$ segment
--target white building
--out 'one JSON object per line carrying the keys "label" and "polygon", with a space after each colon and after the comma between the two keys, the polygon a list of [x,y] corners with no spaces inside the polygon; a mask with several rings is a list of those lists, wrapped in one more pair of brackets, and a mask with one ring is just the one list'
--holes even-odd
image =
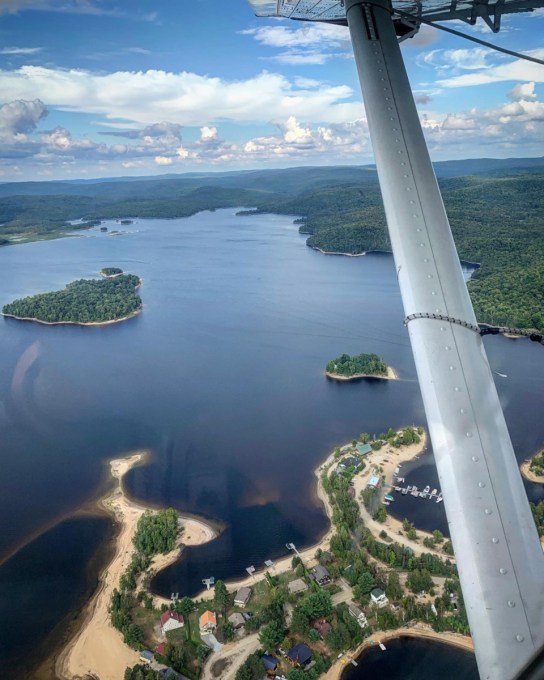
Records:
{"label": "white building", "polygon": [[375,588],[371,591],[370,595],[372,603],[376,605],[380,608],[387,606],[388,602],[389,602],[383,590],[379,588]]}

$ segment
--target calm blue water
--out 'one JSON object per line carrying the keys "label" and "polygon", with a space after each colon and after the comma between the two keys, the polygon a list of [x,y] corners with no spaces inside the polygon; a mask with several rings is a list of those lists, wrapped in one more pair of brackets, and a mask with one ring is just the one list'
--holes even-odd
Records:
{"label": "calm blue water", "polygon": [[385,642],[387,650],[384,652],[377,646],[366,651],[357,659],[358,667],[349,666],[342,676],[342,680],[374,680],[378,678],[385,678],[389,680],[420,680],[424,679],[457,680],[478,680],[478,674],[474,655],[459,648],[437,642],[414,638],[402,637]]}
{"label": "calm blue water", "polygon": [[[283,216],[236,217],[230,209],[179,220],[144,220],[125,227],[129,235],[113,237],[95,230],[77,238],[0,249],[0,305],[22,295],[56,289],[77,278],[92,276],[104,266],[120,266],[143,277],[144,313],[126,323],[100,328],[51,327],[0,320],[0,426],[1,430],[0,559],[99,493],[105,478],[105,460],[137,448],[151,448],[154,457],[148,466],[134,470],[127,479],[128,491],[142,501],[204,515],[225,527],[220,537],[211,544],[186,551],[183,561],[162,573],[153,585],[161,594],[196,592],[204,577],[228,578],[244,574],[245,567],[284,554],[287,540],[301,547],[315,542],[326,529],[326,518],[315,496],[313,470],[334,446],[350,440],[363,430],[374,434],[393,426],[425,423],[391,255],[375,255],[362,258],[326,257],[308,248],[290,218]],[[487,343],[494,368],[510,376],[497,382],[521,459],[544,441],[544,422],[538,417],[544,385],[542,347],[492,336]],[[363,352],[379,352],[403,377],[399,382],[336,383],[323,378],[324,366],[334,355]],[[422,474],[432,484],[433,467],[422,458],[413,474]],[[54,615],[60,620],[71,606],[60,601]],[[440,527],[441,506],[425,520]],[[41,550],[49,550],[51,532],[44,535]],[[401,512],[419,523],[409,506]],[[81,574],[86,560],[80,557]]]}

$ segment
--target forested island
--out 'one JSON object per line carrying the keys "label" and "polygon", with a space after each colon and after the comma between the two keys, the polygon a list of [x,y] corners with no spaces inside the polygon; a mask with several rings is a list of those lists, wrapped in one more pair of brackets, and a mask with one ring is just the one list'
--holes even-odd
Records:
{"label": "forested island", "polygon": [[142,302],[135,289],[140,285],[139,277],[132,274],[123,274],[110,278],[96,280],[81,279],[67,285],[64,290],[35,295],[19,299],[5,305],[2,310],[3,315],[22,320],[36,321],[49,324],[73,323],[78,324],[99,324],[125,320],[135,315],[141,310]]}
{"label": "forested island", "polygon": [[365,377],[390,378],[396,377],[391,368],[377,355],[373,353],[369,354],[362,353],[358,355],[352,356],[344,354],[328,362],[326,366],[326,373],[327,377],[339,379],[356,379]]}
{"label": "forested island", "polygon": [[123,274],[123,270],[119,268],[115,267],[106,267],[101,269],[100,273],[103,277],[108,278],[115,277],[120,275]]}
{"label": "forested island", "polygon": [[[165,179],[138,178],[130,181],[90,183],[35,182],[0,185],[0,246],[32,240],[54,238],[88,228],[103,219],[176,218],[188,216],[202,210],[247,206],[255,206],[248,213],[277,213],[301,216],[300,233],[309,234],[308,245],[324,252],[355,254],[391,250],[375,167],[351,167],[304,168],[213,174],[197,177],[181,176]],[[438,162],[435,166],[460,259],[481,264],[468,285],[478,321],[492,325],[544,331],[544,232],[542,228],[544,159],[478,159],[470,161]],[[76,225],[71,223],[77,216],[84,220]]]}

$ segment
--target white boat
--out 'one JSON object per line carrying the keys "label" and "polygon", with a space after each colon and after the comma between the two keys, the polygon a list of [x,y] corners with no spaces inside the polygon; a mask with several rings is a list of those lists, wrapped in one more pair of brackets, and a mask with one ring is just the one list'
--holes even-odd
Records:
{"label": "white boat", "polygon": [[386,500],[385,500],[381,502],[383,503],[381,504],[388,506],[390,505],[390,502]]}
{"label": "white boat", "polygon": [[435,487],[431,492],[430,496],[432,497],[436,495],[437,494],[437,490]]}
{"label": "white boat", "polygon": [[411,493],[412,496],[417,497],[419,496],[419,491],[416,489],[414,489]]}
{"label": "white boat", "polygon": [[439,495],[436,500],[436,503],[439,503],[443,501],[443,499],[441,495]]}
{"label": "white boat", "polygon": [[402,490],[402,495],[407,495],[408,491],[408,490],[409,489],[405,488],[403,489]]}
{"label": "white boat", "polygon": [[430,491],[430,485],[428,485],[423,489],[425,490],[423,490],[425,494],[429,493]]}
{"label": "white boat", "polygon": [[497,375],[503,378],[507,378],[508,377],[507,374],[501,373],[497,371],[494,371]]}
{"label": "white boat", "polygon": [[397,482],[399,483],[403,483],[405,480],[405,478],[403,477],[397,477]]}
{"label": "white boat", "polygon": [[426,494],[424,490],[423,492],[420,493],[420,497],[424,499],[428,498],[427,497],[427,492]]}
{"label": "white boat", "polygon": [[398,475],[399,471],[400,473],[400,469],[398,466],[396,469],[395,467],[394,474],[397,475]]}
{"label": "white boat", "polygon": [[379,644],[379,646],[382,651],[386,651],[386,648],[384,644],[380,641]]}

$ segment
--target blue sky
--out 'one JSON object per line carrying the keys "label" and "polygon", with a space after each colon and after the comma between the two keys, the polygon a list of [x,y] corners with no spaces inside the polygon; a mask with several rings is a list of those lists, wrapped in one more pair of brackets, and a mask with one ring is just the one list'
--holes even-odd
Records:
{"label": "blue sky", "polygon": [[[255,17],[246,0],[62,0],[0,0],[0,181],[130,175],[302,165],[367,163],[373,160],[347,28]],[[415,38],[403,43],[403,51],[433,160],[478,157],[538,156],[544,154],[544,68],[425,27]],[[453,27],[514,50],[530,52],[543,59],[544,11],[503,18],[503,31],[495,36],[484,27],[459,24]]]}

